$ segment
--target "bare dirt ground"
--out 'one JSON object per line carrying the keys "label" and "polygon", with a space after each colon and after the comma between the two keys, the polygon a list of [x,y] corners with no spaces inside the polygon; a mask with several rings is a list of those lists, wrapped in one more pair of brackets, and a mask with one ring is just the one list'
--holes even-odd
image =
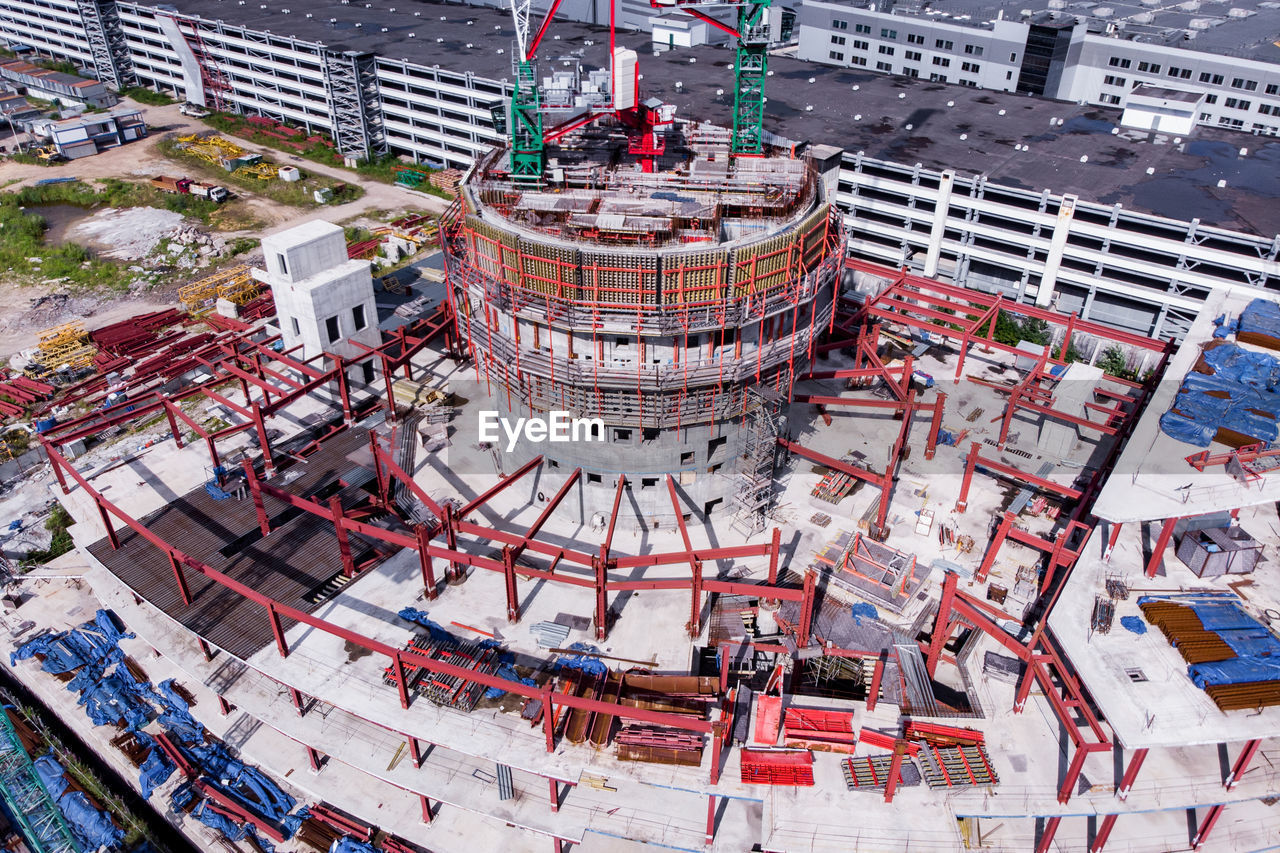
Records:
{"label": "bare dirt ground", "polygon": [[[143,294],[113,294],[69,293],[54,286],[18,285],[0,273],[0,357],[6,361],[11,354],[34,345],[38,331],[82,317],[90,329],[177,304],[177,289],[199,274],[179,277]],[[235,137],[237,145],[314,173],[327,175],[365,189],[362,198],[342,205],[301,209],[256,196],[237,203],[244,207],[241,217],[261,224],[251,230],[220,232],[222,238],[241,236],[262,237],[314,219],[361,224],[409,210],[443,211],[446,205],[442,199],[362,177],[345,169],[328,167]],[[178,105],[156,107],[124,102],[143,111],[151,137],[54,168],[8,162],[0,163],[0,187],[12,188],[52,177],[147,179],[160,174],[183,175],[185,166],[163,157],[156,149],[158,140],[168,134],[179,135],[210,130],[203,122],[180,115]],[[254,262],[254,255],[238,257],[236,263]],[[248,195],[237,188],[237,195]]]}

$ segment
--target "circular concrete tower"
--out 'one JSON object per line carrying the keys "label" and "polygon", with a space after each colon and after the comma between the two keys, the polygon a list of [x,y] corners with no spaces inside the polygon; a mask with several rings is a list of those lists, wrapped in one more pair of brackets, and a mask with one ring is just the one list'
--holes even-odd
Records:
{"label": "circular concrete tower", "polygon": [[646,525],[670,523],[674,515],[666,475],[675,479],[685,513],[734,513],[754,528],[769,498],[779,412],[790,399],[793,383],[809,366],[817,336],[830,325],[844,242],[839,217],[810,161],[778,153],[761,157],[728,157],[727,134],[711,127],[669,132],[665,153],[651,170],[628,156],[628,142],[620,129],[592,127],[575,147],[555,149],[542,182],[514,181],[504,168],[509,154],[499,149],[477,163],[442,223],[449,298],[481,386],[503,417],[584,419],[568,442],[520,440],[502,466],[508,471],[540,452],[552,483],[581,466],[590,506],[610,507],[619,475],[626,475],[630,504]]}

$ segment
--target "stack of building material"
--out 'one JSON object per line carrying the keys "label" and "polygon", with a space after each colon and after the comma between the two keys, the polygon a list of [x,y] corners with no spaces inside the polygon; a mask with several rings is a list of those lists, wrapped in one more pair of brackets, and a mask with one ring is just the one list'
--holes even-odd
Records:
{"label": "stack of building material", "polygon": [[5,378],[0,383],[0,414],[11,416],[18,416],[22,414],[25,406],[52,398],[55,390],[54,386],[19,375]]}
{"label": "stack of building material", "polygon": [[686,766],[699,766],[702,760],[703,738],[700,734],[651,725],[627,725],[616,736],[618,760],[637,761]]}
{"label": "stack of building material", "polygon": [[991,764],[984,746],[979,743],[968,745],[944,746],[927,745],[920,754],[925,782],[932,788],[995,785],[999,782],[998,776]]}
{"label": "stack of building material", "polygon": [[1280,641],[1267,628],[1245,612],[1236,597],[1229,593],[1199,593],[1164,597],[1143,596],[1137,601],[1147,620],[1160,629],[1188,663],[1188,675],[1196,685],[1202,688],[1222,711],[1253,709],[1280,704]]}
{"label": "stack of building material", "polygon": [[[883,790],[886,786],[893,759],[892,755],[855,756],[841,762],[841,767],[847,786],[851,790]],[[904,758],[900,766],[898,786],[918,786],[921,781],[920,772],[913,761]]]}
{"label": "stack of building material", "polygon": [[812,495],[822,500],[836,505],[851,492],[856,482],[852,476],[843,472],[829,469],[812,491]]}
{"label": "stack of building material", "polygon": [[555,622],[543,621],[529,626],[539,648],[562,648],[570,630],[569,627]]}
{"label": "stack of building material", "polygon": [[853,728],[853,712],[793,708],[786,709],[783,724],[784,744],[788,747],[834,752],[853,753],[857,742],[857,736]]}
{"label": "stack of building material", "polygon": [[452,195],[456,195],[462,178],[462,171],[451,168],[432,173],[429,179],[431,186],[444,191]]}
{"label": "stack of building material", "polygon": [[133,358],[155,350],[164,343],[176,340],[181,336],[181,332],[173,332],[159,338],[160,331],[183,321],[182,313],[173,308],[163,311],[147,313],[91,331],[88,338],[99,348],[99,358],[104,354],[108,356]]}
{"label": "stack of building material", "polygon": [[808,787],[814,784],[811,753],[806,750],[796,751],[742,749],[741,754],[741,782],[748,784],[759,784]]}

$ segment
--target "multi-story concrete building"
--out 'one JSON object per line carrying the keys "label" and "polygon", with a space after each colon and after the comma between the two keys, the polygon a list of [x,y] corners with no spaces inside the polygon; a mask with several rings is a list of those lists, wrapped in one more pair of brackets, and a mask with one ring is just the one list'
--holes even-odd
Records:
{"label": "multi-story concrete building", "polygon": [[804,60],[930,80],[1108,106],[1125,106],[1127,95],[1142,83],[1206,95],[1195,117],[1197,123],[1270,135],[1280,134],[1280,49],[1268,43],[1252,45],[1260,26],[1272,33],[1280,24],[1280,12],[1264,3],[1218,16],[1176,8],[1143,11],[1117,20],[1112,9],[1057,2],[1031,15],[1016,7],[999,8],[994,19],[986,20],[979,14],[947,13],[952,4],[935,5],[926,13],[828,0],[811,0],[800,7],[798,56]]}
{"label": "multi-story concrete building", "polygon": [[[765,125],[793,141],[834,144],[844,150],[836,203],[844,210],[853,254],[1045,304],[1053,303],[1144,333],[1180,337],[1212,288],[1225,284],[1280,289],[1280,213],[1269,200],[1279,191],[1267,143],[1241,156],[1240,135],[1201,125],[1190,140],[1173,134],[1121,133],[1120,111],[1019,96],[1018,83],[1031,78],[1004,27],[978,28],[889,15],[869,34],[856,32],[852,6],[846,35],[921,52],[919,80],[771,57]],[[402,156],[433,164],[464,167],[503,138],[493,129],[490,110],[510,97],[510,17],[495,9],[426,2],[407,9],[330,2],[298,8],[185,0],[179,13],[131,1],[82,19],[71,4],[0,0],[0,38],[95,65],[101,78],[131,81],[241,112],[261,113],[335,136],[342,150]],[[641,59],[642,90],[694,115],[728,125],[732,103],[730,53],[705,47]],[[558,24],[542,49],[543,72],[606,64],[608,31],[578,23]],[[1194,68],[1192,81],[1231,58],[1166,48],[1159,69],[1142,59],[1115,73],[1164,83],[1171,69]],[[974,82],[1011,75],[1009,93],[928,82],[936,56],[979,65]],[[1218,109],[1228,109],[1225,91],[1235,91],[1258,111],[1274,85],[1258,72],[1223,73]],[[90,48],[112,13],[122,36],[105,59]],[[1053,61],[1037,66],[1045,82],[1069,79]],[[1058,56],[1060,45],[1045,32],[1040,55]],[[1105,38],[1116,49],[1146,50],[1152,46]],[[648,36],[623,33],[619,41],[641,48]],[[897,26],[893,40],[878,34]]]}

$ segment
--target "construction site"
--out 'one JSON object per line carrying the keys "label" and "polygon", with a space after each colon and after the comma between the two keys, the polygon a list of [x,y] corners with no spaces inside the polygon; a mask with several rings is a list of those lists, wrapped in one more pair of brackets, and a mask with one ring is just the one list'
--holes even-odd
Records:
{"label": "construction site", "polygon": [[[693,2],[674,5],[727,30],[737,42],[732,127],[688,121],[641,91],[636,54],[611,42],[609,69],[539,74],[538,45],[554,24],[516,3],[515,88],[499,120],[509,138],[460,176],[457,198],[437,224],[423,217],[392,223],[396,240],[439,239],[443,281],[378,293],[364,248],[321,219],[263,237],[264,269],[235,268],[186,286],[179,309],[97,329],[63,326],[41,337],[41,358],[75,371],[4,379],[5,415],[32,419],[49,467],[30,477],[70,514],[75,551],[12,581],[2,614],[11,670],[201,847],[267,851],[678,850],[752,851],[1260,851],[1277,845],[1280,729],[1280,579],[1273,551],[1280,542],[1280,308],[1252,287],[1216,287],[1179,343],[852,257],[835,198],[841,150],[764,131],[764,3],[740,3],[735,28],[705,17]],[[27,819],[39,850],[84,850],[117,843],[40,798],[35,763],[5,753],[0,800]],[[558,415],[585,429],[557,441]]]}

